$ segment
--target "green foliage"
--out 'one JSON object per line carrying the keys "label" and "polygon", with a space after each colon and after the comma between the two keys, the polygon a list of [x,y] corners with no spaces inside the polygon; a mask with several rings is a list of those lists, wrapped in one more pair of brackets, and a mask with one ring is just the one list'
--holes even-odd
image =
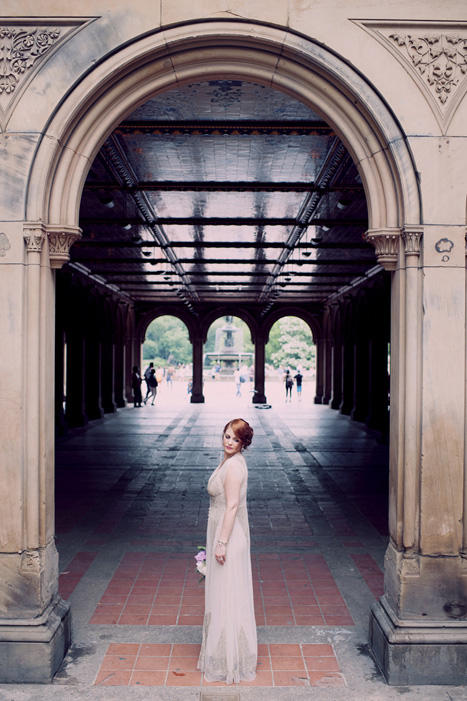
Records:
{"label": "green foliage", "polygon": [[156,365],[168,365],[187,364],[192,362],[192,346],[189,340],[188,331],[184,323],[178,318],[171,316],[162,316],[154,320],[147,329],[145,341],[143,345],[143,357],[144,361],[154,361]]}
{"label": "green foliage", "polygon": [[289,365],[294,368],[299,366],[305,369],[310,368],[315,366],[315,348],[309,326],[302,320],[296,317],[284,317],[274,324],[270,331],[269,340],[265,348],[266,362],[276,368],[280,365],[285,366]]}

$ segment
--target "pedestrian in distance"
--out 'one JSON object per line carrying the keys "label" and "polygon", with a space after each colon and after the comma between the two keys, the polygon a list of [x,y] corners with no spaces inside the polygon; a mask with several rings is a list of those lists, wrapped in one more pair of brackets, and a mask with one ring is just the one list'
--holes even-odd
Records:
{"label": "pedestrian in distance", "polygon": [[144,400],[145,405],[152,396],[152,405],[154,405],[154,401],[156,397],[157,391],[158,382],[156,376],[156,372],[154,368],[152,368],[148,379],[149,394]]}
{"label": "pedestrian in distance", "polygon": [[229,684],[255,680],[256,675],[257,653],[257,635],[255,617],[250,552],[250,538],[246,498],[247,492],[248,471],[243,452],[251,443],[254,431],[247,422],[239,418],[231,421],[224,428],[222,439],[224,453],[222,461],[210,477],[207,488],[210,499],[206,547],[205,609],[202,645],[198,664],[207,682],[223,682]]}
{"label": "pedestrian in distance", "polygon": [[292,390],[294,383],[294,381],[291,374],[289,369],[287,369],[287,370],[284,377],[286,394],[286,403],[287,401],[291,402],[292,396]]}
{"label": "pedestrian in distance", "polygon": [[146,402],[150,394],[150,390],[149,379],[151,372],[151,371],[154,367],[154,363],[150,362],[144,373],[144,377],[146,384],[147,389],[146,396],[144,401]]}
{"label": "pedestrian in distance", "polygon": [[134,408],[141,407],[142,405],[142,393],[141,391],[142,379],[140,375],[139,366],[135,365],[133,368],[131,380],[134,398]]}
{"label": "pedestrian in distance", "polygon": [[297,373],[294,377],[294,378],[296,385],[298,401],[301,401],[302,393],[302,386],[303,376],[298,368]]}

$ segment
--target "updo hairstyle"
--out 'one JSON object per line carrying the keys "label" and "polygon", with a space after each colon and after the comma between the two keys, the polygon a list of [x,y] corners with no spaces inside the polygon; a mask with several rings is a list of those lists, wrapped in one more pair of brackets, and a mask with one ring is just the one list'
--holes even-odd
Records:
{"label": "updo hairstyle", "polygon": [[252,441],[254,432],[251,426],[244,420],[240,418],[237,418],[227,423],[223,431],[223,435],[225,434],[228,428],[231,428],[237,438],[241,441],[242,445],[241,450],[246,450]]}

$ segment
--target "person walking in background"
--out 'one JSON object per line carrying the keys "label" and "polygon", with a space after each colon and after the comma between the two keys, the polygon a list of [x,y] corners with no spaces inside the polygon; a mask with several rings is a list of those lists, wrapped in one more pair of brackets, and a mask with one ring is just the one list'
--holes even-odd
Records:
{"label": "person walking in background", "polygon": [[151,371],[154,367],[154,363],[150,362],[144,373],[144,377],[146,384],[147,390],[144,402],[146,403],[147,400],[150,394],[150,391],[149,378],[151,374]]}
{"label": "person walking in background", "polygon": [[152,405],[154,405],[154,401],[156,397],[157,391],[158,382],[156,378],[156,372],[154,368],[152,368],[148,379],[148,383],[150,394],[144,400],[145,405],[152,396]]}
{"label": "person walking in background", "polygon": [[284,377],[286,394],[286,403],[287,401],[291,402],[292,394],[292,390],[294,382],[289,369],[287,369],[287,370]]}
{"label": "person walking in background", "polygon": [[225,426],[222,438],[224,453],[222,462],[211,475],[207,486],[210,502],[207,530],[206,554],[205,608],[202,645],[198,664],[207,682],[223,682],[229,684],[255,680],[256,675],[257,653],[257,636],[254,606],[250,550],[250,538],[246,497],[247,491],[248,471],[243,452],[251,443],[254,431],[247,422],[239,418],[231,421]]}
{"label": "person walking in background", "polygon": [[142,394],[141,390],[142,380],[139,370],[139,366],[135,365],[133,368],[131,380],[134,398],[134,408],[141,407],[142,405]]}
{"label": "person walking in background", "polygon": [[301,401],[302,387],[303,376],[300,371],[300,369],[297,369],[297,373],[294,377],[295,382],[296,384],[298,401]]}
{"label": "person walking in background", "polygon": [[236,396],[242,396],[241,393],[241,374],[239,368],[237,368],[234,373],[234,381],[236,385]]}

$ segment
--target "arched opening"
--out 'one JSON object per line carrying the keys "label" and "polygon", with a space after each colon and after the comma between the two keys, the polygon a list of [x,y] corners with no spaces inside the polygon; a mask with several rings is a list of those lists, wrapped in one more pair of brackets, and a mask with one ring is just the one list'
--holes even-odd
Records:
{"label": "arched opening", "polygon": [[[296,292],[283,299],[294,305],[301,288],[289,275],[294,253],[319,248],[320,236],[304,234],[311,223],[305,216],[313,209],[314,197],[330,182],[344,156],[346,167],[340,168],[340,191],[331,197],[334,210],[351,212],[351,205],[342,194],[346,185],[360,194],[368,205],[366,259],[361,279],[372,274],[377,261],[367,242],[374,244],[379,262],[388,269],[394,269],[405,253],[400,246],[400,232],[419,223],[420,211],[416,178],[409,151],[399,125],[375,91],[348,64],[316,44],[270,27],[227,21],[216,26],[215,37],[209,22],[171,30],[141,39],[97,66],[64,101],[49,123],[47,136],[39,145],[31,175],[26,215],[29,228],[39,231],[46,243],[42,252],[45,262],[57,269],[66,259],[71,245],[79,238],[79,210],[87,174],[100,175],[94,195],[100,206],[115,210],[116,200],[107,190],[117,190],[117,206],[122,211],[122,236],[128,236],[128,214],[121,192],[140,192],[145,170],[136,184],[118,165],[120,155],[114,144],[103,149],[100,162],[97,157],[102,145],[124,118],[164,91],[210,81],[237,81],[274,89],[304,105],[331,128],[333,146],[320,155],[326,177],[316,190],[305,185],[308,199],[293,222],[285,223],[282,215],[279,225],[293,227],[291,237],[281,243],[279,255],[262,284],[258,304],[245,300],[256,350],[255,375],[259,377],[270,316],[277,312],[281,290],[297,285]],[[203,270],[204,257],[189,256],[210,289],[217,293],[206,299],[204,309],[197,310],[196,290],[172,256],[171,240],[161,236],[149,212],[144,228],[156,235],[131,241],[138,246],[138,255],[148,259],[145,275],[153,268],[171,288],[171,273],[165,267],[167,259],[184,285],[176,288],[183,297],[193,345],[193,390],[202,401],[202,370],[202,345],[212,318],[219,317],[219,308],[231,300],[209,278],[210,271]],[[149,285],[150,299],[140,298],[140,309],[128,308],[133,336],[126,338],[125,368],[133,361],[141,345],[143,322],[148,315],[154,317],[154,304],[161,304],[161,296],[151,294],[159,286]],[[417,344],[405,345],[405,336],[396,333],[398,347],[394,350],[393,384],[401,389],[409,362],[398,364],[397,358],[413,361]],[[390,448],[396,464],[404,440],[403,421],[406,400],[402,390],[392,394],[398,429]],[[90,331],[90,345],[97,363],[112,356],[112,349]],[[332,307],[341,302],[333,297],[342,287],[328,282],[328,309],[316,318],[317,329],[325,328],[323,313],[334,315]],[[111,290],[95,307],[109,314],[109,329],[115,329],[115,310]],[[39,393],[47,397],[52,385],[52,370],[46,366],[40,376]],[[44,317],[51,318],[52,276],[44,284],[49,292],[42,299]],[[75,258],[74,265],[91,280],[91,286],[101,281],[100,275]],[[404,305],[402,272],[398,272],[394,286],[397,302]],[[103,388],[107,407],[112,407],[112,377],[107,375]],[[97,414],[103,407],[103,397],[98,395],[99,383],[95,383],[93,409]],[[237,281],[227,281],[243,303],[244,286]],[[32,372],[39,365],[32,346],[28,351]],[[117,182],[107,181],[106,165],[112,163]],[[164,250],[164,259],[149,261],[156,246]],[[260,254],[252,263],[263,276],[264,260]],[[204,212],[191,213],[191,226],[198,226]],[[53,452],[49,444],[47,474],[53,473]],[[118,287],[115,295],[123,305],[128,290]],[[335,218],[320,216],[320,233]],[[347,275],[349,289],[360,283],[357,275]],[[227,255],[217,263],[228,269],[232,261]],[[268,248],[260,238],[253,247],[254,251]],[[399,327],[399,314],[393,314],[393,329]],[[51,444],[50,430],[40,439]],[[169,295],[164,313],[175,303]],[[39,286],[29,285],[30,299]],[[30,246],[29,253],[37,258],[37,250]],[[106,282],[118,286],[118,278]],[[202,248],[203,241],[196,241],[196,248]],[[31,283],[38,282],[31,271]],[[49,526],[54,518],[48,512]],[[268,181],[260,185],[267,191]],[[303,303],[311,304],[311,295]],[[33,443],[34,432],[27,438]]]}
{"label": "arched opening", "polygon": [[156,403],[164,406],[164,407],[185,401],[189,395],[189,386],[192,381],[192,348],[187,327],[181,319],[171,315],[161,315],[152,321],[147,327],[142,348],[142,361],[141,366],[146,388],[146,397],[149,397],[151,382],[149,376],[151,372],[151,362],[157,383],[157,396]]}
{"label": "arched opening", "polygon": [[272,325],[269,334],[269,339],[265,348],[266,374],[266,394],[270,403],[285,401],[314,403],[316,388],[316,347],[313,340],[312,332],[308,324],[297,316],[283,316]]}
{"label": "arched opening", "polygon": [[217,319],[210,324],[204,345],[203,364],[204,392],[207,402],[216,402],[221,403],[235,399],[250,402],[254,391],[254,346],[251,339],[251,333],[245,321],[235,315],[226,315]]}

